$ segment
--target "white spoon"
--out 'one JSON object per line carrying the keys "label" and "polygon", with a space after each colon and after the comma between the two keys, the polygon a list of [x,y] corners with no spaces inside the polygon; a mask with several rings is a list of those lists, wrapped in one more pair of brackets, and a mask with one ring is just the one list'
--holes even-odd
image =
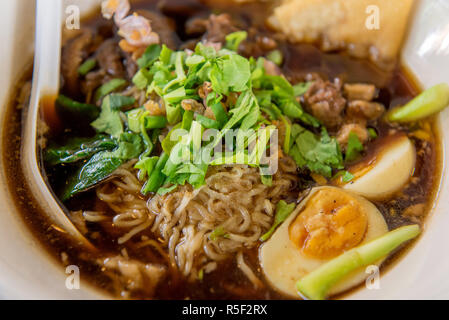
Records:
{"label": "white spoon", "polygon": [[57,200],[50,190],[39,168],[39,161],[37,141],[38,136],[37,129],[40,116],[40,102],[43,97],[56,97],[59,90],[60,68],[60,60],[62,12],[62,0],[37,0],[36,5],[36,26],[34,67],[32,89],[29,108],[26,119],[24,132],[21,158],[24,175],[37,202],[57,229],[65,231],[70,236],[81,244],[91,249],[95,248],[79,231],[73,224],[62,209],[62,204]]}

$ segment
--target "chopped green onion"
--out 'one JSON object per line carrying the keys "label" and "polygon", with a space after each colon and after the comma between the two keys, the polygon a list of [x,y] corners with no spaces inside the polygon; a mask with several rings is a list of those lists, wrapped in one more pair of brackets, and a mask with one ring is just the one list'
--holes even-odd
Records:
{"label": "chopped green onion", "polygon": [[141,160],[135,164],[134,169],[139,169],[138,178],[142,181],[146,176],[150,176],[152,172],[156,165],[159,158],[158,157],[154,157],[148,158],[150,157],[146,157]]}
{"label": "chopped green onion", "polygon": [[181,128],[185,130],[190,130],[192,122],[193,122],[194,114],[194,112],[192,111],[185,111],[183,115],[182,121]]}
{"label": "chopped green onion", "polygon": [[378,135],[375,129],[373,128],[368,128],[368,133],[370,138],[373,139],[377,138]]}
{"label": "chopped green onion", "polygon": [[145,184],[142,189],[142,194],[146,195],[151,192],[157,192],[164,182],[165,177],[162,171],[169,157],[167,153],[162,153],[157,162],[148,180]]}
{"label": "chopped green onion", "polygon": [[97,63],[96,59],[90,58],[92,59],[88,59],[78,68],[78,72],[81,76],[85,76],[86,75],[92,70],[96,67]]}
{"label": "chopped green onion", "polygon": [[204,269],[200,269],[198,273],[198,278],[201,282],[203,280],[204,276]]}
{"label": "chopped green onion", "polygon": [[287,154],[288,155],[290,151],[291,130],[291,124],[288,119],[284,116],[280,116],[281,119],[284,124],[285,128],[285,133],[284,144],[283,148],[286,155]]}
{"label": "chopped green onion", "polygon": [[308,299],[317,300],[321,300],[325,299],[328,292],[337,282],[358,268],[372,264],[391,253],[392,251],[405,242],[416,237],[420,233],[420,229],[418,225],[409,225],[391,231],[382,236],[363,245],[352,249],[329,261],[305,276],[297,282],[297,288],[300,294]]}
{"label": "chopped green onion", "polygon": [[167,135],[162,141],[161,143],[162,149],[163,149],[165,153],[170,154],[173,147],[180,141],[173,141],[172,139],[172,135],[176,130],[181,128],[182,124],[183,123],[178,123]]}
{"label": "chopped green onion", "polygon": [[108,82],[104,84],[99,88],[96,90],[95,97],[95,101],[98,101],[103,98],[107,95],[121,88],[125,85],[126,85],[127,81],[123,79],[113,79]]}
{"label": "chopped green onion", "polygon": [[140,69],[134,76],[132,80],[133,83],[137,88],[142,90],[143,89],[147,87],[150,81],[151,77],[148,72],[148,71],[144,69]]}
{"label": "chopped green onion", "polygon": [[387,113],[387,120],[391,122],[411,122],[419,120],[441,111],[449,105],[449,85],[445,83],[441,83],[426,90],[405,105],[394,109]]}
{"label": "chopped green onion", "polygon": [[58,109],[64,113],[71,115],[86,117],[91,120],[96,119],[100,113],[100,109],[94,105],[81,103],[73,100],[63,95],[59,95],[56,101],[56,105]]}
{"label": "chopped green onion", "polygon": [[204,127],[208,129],[220,129],[220,123],[217,121],[209,118],[202,115],[197,115],[196,120]]}
{"label": "chopped green onion", "polygon": [[145,112],[146,111],[141,108],[137,108],[139,109],[134,109],[128,112],[127,114],[128,124],[128,128],[132,131],[136,133],[140,133],[141,131],[141,124],[140,120],[142,116]]}
{"label": "chopped green onion", "polygon": [[226,232],[223,227],[218,227],[210,233],[209,238],[212,241],[216,241],[220,237],[228,238],[229,236]]}
{"label": "chopped green onion", "polygon": [[160,129],[165,128],[166,124],[167,126],[167,121],[166,117],[162,116],[146,116],[144,119],[146,129]]}

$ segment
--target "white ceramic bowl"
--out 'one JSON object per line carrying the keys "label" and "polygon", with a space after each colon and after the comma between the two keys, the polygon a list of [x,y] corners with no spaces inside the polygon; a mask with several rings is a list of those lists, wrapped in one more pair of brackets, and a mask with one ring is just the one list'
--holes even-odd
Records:
{"label": "white ceramic bowl", "polygon": [[[350,299],[449,299],[449,279],[446,274],[449,269],[449,251],[447,247],[449,243],[449,181],[447,166],[449,162],[446,156],[449,149],[449,132],[446,128],[449,123],[449,110],[445,110],[439,117],[439,122],[442,129],[443,153],[443,174],[441,180],[440,190],[431,214],[427,221],[424,234],[414,248],[390,270],[380,277],[380,290],[359,290],[349,296]],[[63,268],[46,253],[24,224],[9,195],[5,181],[4,164],[0,163],[0,298],[39,299],[80,299],[103,298],[106,297],[84,282],[79,290],[68,290],[65,285],[66,275]],[[449,2],[445,0],[419,0],[416,5],[408,37],[403,52],[403,61],[414,73],[425,89],[439,82],[449,82]],[[12,90],[32,58],[34,25],[34,0],[29,0],[0,1],[1,41],[0,62],[0,122],[3,127],[5,110],[11,97]],[[66,4],[78,4],[83,12],[98,4],[100,0],[71,0]],[[6,152],[0,149],[0,153]]]}

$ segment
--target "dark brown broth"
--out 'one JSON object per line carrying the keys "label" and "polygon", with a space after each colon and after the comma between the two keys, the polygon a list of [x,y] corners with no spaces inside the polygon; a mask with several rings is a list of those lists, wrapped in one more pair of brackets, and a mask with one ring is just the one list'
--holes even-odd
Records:
{"label": "dark brown broth", "polygon": [[[31,197],[32,193],[27,188],[19,165],[20,160],[21,112],[12,105],[8,111],[7,122],[4,127],[6,139],[2,143],[5,150],[9,150],[4,156],[10,191],[26,222],[52,255],[59,259],[63,251],[69,256],[69,263],[80,265],[82,278],[111,293],[117,294],[112,281],[103,273],[94,261],[109,254],[117,255],[122,247],[116,244],[114,239],[104,236],[92,240],[101,249],[103,255],[97,256],[84,252],[75,246],[62,234],[51,226],[47,220],[43,218]],[[376,84],[381,89],[378,100],[388,107],[397,105],[409,100],[419,92],[417,86],[404,70],[399,67],[393,74],[382,72],[369,62],[351,58],[345,55],[334,53],[323,53],[311,45],[294,45],[285,43],[280,45],[286,60],[283,70],[291,80],[301,80],[308,72],[315,72],[329,79],[337,77],[349,82],[367,82]],[[175,277],[160,285],[155,298],[167,299],[279,299],[284,297],[266,287],[256,291],[235,265],[234,259],[219,264],[218,270],[204,277],[202,282],[190,283]],[[434,196],[436,178],[439,174],[437,164],[439,160],[436,146],[438,142],[434,139],[430,144],[430,153],[418,157],[415,175],[420,183],[411,185],[404,190],[405,197],[396,197],[394,201],[376,202],[391,229],[412,222],[398,214],[405,208],[416,203],[425,202],[430,205]],[[165,1],[161,7],[150,1],[140,2],[133,8],[143,8],[158,9],[178,21],[179,38],[184,41],[188,40],[183,32],[183,23],[194,16],[206,16],[211,12],[229,12],[259,29],[261,33],[271,34],[262,23],[268,9],[262,4],[230,5],[224,1],[215,1],[212,7],[206,6],[195,0]],[[74,210],[105,206],[91,193],[86,193],[67,203],[68,208]],[[158,262],[161,258],[148,250],[136,250],[132,240],[126,246],[131,257],[150,262]],[[257,258],[257,248],[245,252],[245,256],[259,277],[263,278]],[[97,28],[105,22],[96,16],[85,21],[82,26]],[[381,138],[387,135],[392,126],[380,122],[375,128]],[[102,229],[97,226],[89,225],[91,236]],[[423,147],[422,142],[415,140],[418,150]],[[136,298],[148,298],[137,293]],[[53,173],[53,183],[58,177]],[[29,79],[30,73],[24,78]]]}

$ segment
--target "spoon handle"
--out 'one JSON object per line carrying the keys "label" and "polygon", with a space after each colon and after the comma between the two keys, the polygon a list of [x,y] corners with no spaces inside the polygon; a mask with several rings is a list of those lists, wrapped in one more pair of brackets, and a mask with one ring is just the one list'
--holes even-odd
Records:
{"label": "spoon handle", "polygon": [[23,144],[21,152],[21,162],[25,178],[29,185],[32,194],[43,211],[50,220],[54,228],[70,236],[87,247],[94,250],[93,245],[78,231],[62,208],[62,204],[58,202],[50,190],[38,165],[39,161],[37,140],[38,136],[38,124],[40,120],[40,105],[43,97],[51,97],[55,98],[59,90],[62,14],[62,0],[37,0],[36,21],[35,54],[32,89],[29,107],[27,111],[25,126],[23,130]]}
{"label": "spoon handle", "polygon": [[61,30],[62,16],[62,0],[37,0],[36,15],[36,28],[34,74],[35,78],[33,84],[37,84],[37,91],[44,95],[56,95],[59,89],[60,67]]}

